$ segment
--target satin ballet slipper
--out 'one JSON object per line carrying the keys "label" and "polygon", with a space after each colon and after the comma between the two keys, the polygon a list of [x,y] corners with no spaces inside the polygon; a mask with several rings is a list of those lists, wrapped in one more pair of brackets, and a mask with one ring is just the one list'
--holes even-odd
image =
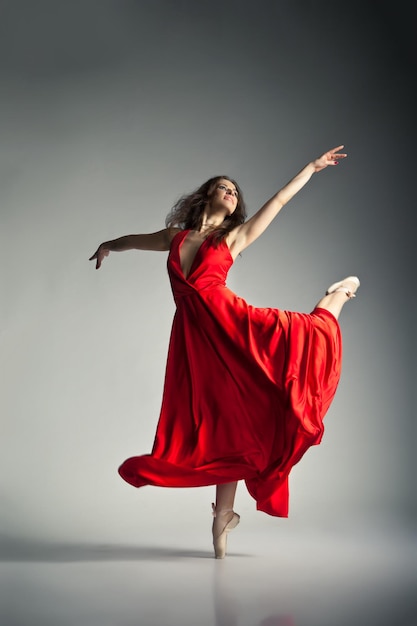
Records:
{"label": "satin ballet slipper", "polygon": [[240,516],[231,509],[225,509],[217,511],[213,502],[212,507],[214,518],[221,516],[225,516],[227,519],[227,513],[233,513],[232,517],[222,526],[222,530],[219,532],[215,530],[215,520],[213,520],[213,542],[215,557],[217,559],[222,559],[226,556],[227,538],[228,533],[238,525],[240,521]]}
{"label": "satin ballet slipper", "polygon": [[[356,291],[360,285],[359,277],[354,276],[350,276],[338,282],[336,282],[329,287],[326,292],[326,296],[336,292],[344,292],[349,299],[356,297],[355,294]],[[346,285],[348,282],[354,285],[353,289]]]}

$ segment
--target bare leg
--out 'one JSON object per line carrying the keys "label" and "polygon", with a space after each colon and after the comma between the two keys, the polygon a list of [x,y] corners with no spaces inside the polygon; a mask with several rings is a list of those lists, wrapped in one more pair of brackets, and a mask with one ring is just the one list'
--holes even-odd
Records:
{"label": "bare leg", "polygon": [[[343,287],[325,296],[318,302],[316,306],[327,310],[331,312],[337,320],[345,303],[352,297],[353,297],[358,287],[358,284],[345,278],[341,283]],[[343,291],[345,287],[349,292]]]}
{"label": "bare leg", "polygon": [[237,485],[237,481],[228,483],[217,485],[216,490],[216,501],[215,503],[216,513],[220,513],[223,511],[232,511],[233,509],[236,491]]}
{"label": "bare leg", "polygon": [[342,309],[344,305],[349,299],[346,293],[341,292],[337,292],[325,296],[317,303],[316,307],[322,308],[327,310],[333,314],[337,320]]}

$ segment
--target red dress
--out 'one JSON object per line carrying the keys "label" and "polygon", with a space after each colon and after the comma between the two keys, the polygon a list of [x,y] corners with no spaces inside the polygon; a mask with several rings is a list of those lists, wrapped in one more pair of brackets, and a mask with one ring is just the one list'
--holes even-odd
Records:
{"label": "red dress", "polygon": [[272,515],[284,517],[288,516],[288,474],[310,446],[320,443],[323,433],[323,418],[334,396],[340,375],[341,361],[341,337],[338,322],[331,313],[318,307],[310,314],[251,306],[226,287],[225,281],[233,260],[226,242],[215,245],[210,237],[204,240],[195,257],[187,280],[181,270],[180,247],[189,231],[180,231],[173,239],[168,259],[168,271],[177,307],[171,333],[161,411],[152,453],[127,459],[118,470],[122,478],[134,486],[192,487],[224,483],[244,479],[249,492],[257,503],[257,509]]}

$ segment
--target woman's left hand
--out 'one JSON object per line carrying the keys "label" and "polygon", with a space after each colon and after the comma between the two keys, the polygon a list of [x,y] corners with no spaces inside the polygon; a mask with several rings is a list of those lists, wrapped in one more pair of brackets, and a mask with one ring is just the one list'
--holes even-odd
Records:
{"label": "woman's left hand", "polygon": [[337,165],[341,159],[346,158],[347,154],[338,152],[345,147],[342,145],[328,151],[321,156],[313,161],[312,164],[314,167],[316,173],[320,171],[328,166]]}

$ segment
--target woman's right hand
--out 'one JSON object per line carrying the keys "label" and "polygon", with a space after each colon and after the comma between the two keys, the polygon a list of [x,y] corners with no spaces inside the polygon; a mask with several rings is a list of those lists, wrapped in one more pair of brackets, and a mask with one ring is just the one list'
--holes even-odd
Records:
{"label": "woman's right hand", "polygon": [[95,260],[96,260],[96,269],[99,269],[101,265],[104,258],[108,256],[110,252],[110,249],[106,247],[106,243],[105,245],[104,243],[99,246],[97,250],[89,259],[90,261]]}

